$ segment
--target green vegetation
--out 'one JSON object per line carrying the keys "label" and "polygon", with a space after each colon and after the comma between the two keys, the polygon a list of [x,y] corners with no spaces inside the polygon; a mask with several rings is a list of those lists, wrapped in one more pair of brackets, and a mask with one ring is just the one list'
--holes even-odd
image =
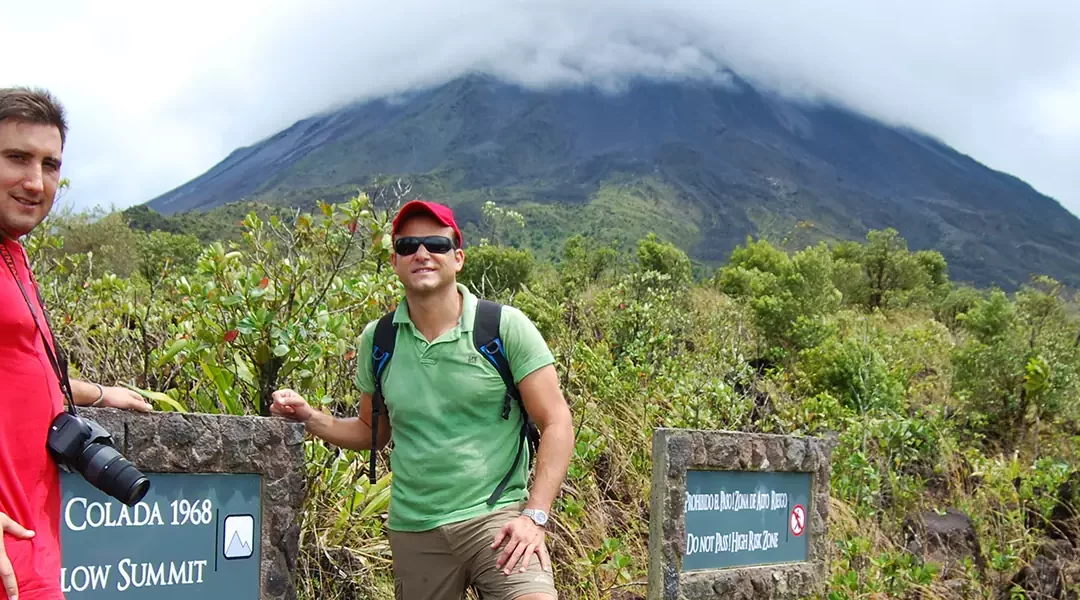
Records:
{"label": "green vegetation", "polygon": [[[514,303],[534,319],[552,346],[577,429],[575,452],[550,536],[559,587],[567,599],[631,598],[645,593],[651,433],[658,426],[829,436],[837,440],[831,481],[829,587],[823,599],[1016,597],[1026,566],[1062,560],[1075,566],[1080,458],[1080,322],[1076,298],[1050,277],[1037,277],[1013,295],[950,283],[945,260],[935,251],[910,252],[895,231],[874,231],[864,243],[820,244],[792,253],[749,238],[722,267],[692,281],[690,260],[669,238],[682,230],[635,235],[634,244],[621,248],[578,227],[550,262],[506,243],[535,232],[529,214],[489,205],[477,222],[462,278],[485,296]],[[289,385],[337,415],[356,411],[357,337],[365,324],[393,306],[400,292],[390,268],[386,213],[361,196],[344,203],[317,205],[313,214],[269,212],[156,218],[137,211],[95,219],[56,217],[26,240],[59,334],[70,348],[73,375],[141,389],[162,410],[263,414],[270,391]],[[303,519],[299,581],[303,598],[393,597],[384,525],[389,475],[368,486],[365,452],[339,451],[312,440],[305,445],[313,488]],[[931,561],[911,540],[911,521],[952,507],[970,516],[979,545],[971,555]],[[1059,589],[1077,591],[1080,575],[1063,568]],[[236,228],[215,241],[201,234],[224,223]],[[1051,538],[1070,540],[1058,556],[1045,553]]]}
{"label": "green vegetation", "polygon": [[636,240],[654,231],[665,240],[677,240],[680,248],[690,248],[699,241],[700,233],[695,223],[700,222],[700,214],[688,213],[671,188],[655,178],[638,179],[626,176],[618,176],[603,182],[586,204],[544,203],[526,200],[517,203],[513,206],[526,217],[530,226],[519,245],[530,247],[542,260],[557,260],[565,236],[578,234],[596,239],[604,245],[624,250],[632,250]]}
{"label": "green vegetation", "polygon": [[[548,262],[557,262],[567,238],[574,235],[587,236],[620,251],[633,251],[637,240],[652,232],[666,240],[672,240],[684,251],[701,242],[701,232],[698,225],[703,219],[703,211],[686,205],[675,190],[658,177],[644,177],[615,173],[594,186],[569,186],[565,199],[546,189],[559,187],[558,181],[541,181],[497,189],[461,189],[452,185],[464,174],[450,170],[422,176],[409,176],[407,190],[419,197],[440,199],[454,207],[467,241],[491,236],[491,223],[485,208],[497,198],[500,205],[509,208],[530,227],[504,233],[496,243],[530,250],[537,259]],[[297,190],[279,195],[256,195],[257,203],[227,204],[207,212],[204,220],[190,212],[163,218],[144,206],[125,211],[135,227],[145,229],[159,222],[172,224],[168,231],[204,232],[220,225],[233,226],[247,210],[273,211],[283,217],[295,205],[314,212],[319,198],[335,201],[360,192],[375,198],[390,188],[394,178],[381,177],[368,180],[361,186],[339,186]]]}

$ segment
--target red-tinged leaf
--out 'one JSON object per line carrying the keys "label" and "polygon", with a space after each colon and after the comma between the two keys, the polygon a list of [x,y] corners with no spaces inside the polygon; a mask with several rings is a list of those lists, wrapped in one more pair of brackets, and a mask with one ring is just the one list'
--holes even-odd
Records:
{"label": "red-tinged leaf", "polygon": [[234,341],[238,335],[239,331],[234,329],[229,331],[225,333],[224,337],[224,341],[230,343]]}
{"label": "red-tinged leaf", "polygon": [[259,287],[263,289],[264,289],[268,286],[269,282],[268,277],[264,277],[260,280],[259,285]]}
{"label": "red-tinged leaf", "polygon": [[344,355],[344,359],[347,361],[352,360],[355,356],[355,351],[351,350],[350,350]]}
{"label": "red-tinged leaf", "polygon": [[351,233],[355,233],[357,228],[357,222],[358,221],[354,220],[349,223],[349,224],[348,228],[350,232]]}

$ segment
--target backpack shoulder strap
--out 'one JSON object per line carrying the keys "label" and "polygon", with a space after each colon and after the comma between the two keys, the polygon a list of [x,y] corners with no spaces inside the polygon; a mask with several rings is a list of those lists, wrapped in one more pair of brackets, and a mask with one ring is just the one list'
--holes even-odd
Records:
{"label": "backpack shoulder strap", "polygon": [[396,327],[393,322],[394,310],[380,317],[376,325],[373,342],[372,355],[373,372],[376,389],[381,388],[381,375],[394,350],[396,339]]}
{"label": "backpack shoulder strap", "polygon": [[484,299],[478,299],[473,329],[473,341],[476,348],[498,371],[506,386],[502,414],[502,419],[509,419],[513,400],[518,403],[522,417],[521,438],[516,455],[511,467],[487,501],[492,507],[501,496],[510,479],[520,463],[522,454],[527,444],[530,450],[529,460],[531,462],[539,445],[539,432],[526,411],[513,375],[500,332],[502,304]]}
{"label": "backpack shoulder strap", "polygon": [[380,317],[375,329],[371,357],[375,388],[372,399],[372,439],[369,460],[369,480],[372,484],[376,484],[376,467],[378,428],[383,407],[382,384],[382,376],[393,353],[396,340],[396,327],[393,322],[394,310]]}
{"label": "backpack shoulder strap", "polygon": [[478,299],[473,329],[473,342],[479,352],[489,360],[498,371],[507,387],[508,393],[504,400],[502,418],[508,419],[511,408],[511,399],[520,400],[520,395],[516,386],[500,333],[501,314],[502,304],[484,299]]}

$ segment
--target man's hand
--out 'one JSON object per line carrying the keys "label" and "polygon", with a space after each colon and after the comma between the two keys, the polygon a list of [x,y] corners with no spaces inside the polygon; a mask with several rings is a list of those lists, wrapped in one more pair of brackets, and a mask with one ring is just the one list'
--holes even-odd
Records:
{"label": "man's hand", "polygon": [[541,566],[545,571],[550,570],[550,560],[545,543],[545,531],[533,522],[529,517],[522,515],[504,525],[496,535],[491,548],[496,549],[506,540],[506,545],[497,562],[497,567],[503,569],[504,574],[510,574],[520,560],[520,571],[525,571],[529,564],[533,553],[537,553],[540,558]]}
{"label": "man's hand", "polygon": [[136,392],[120,387],[103,387],[103,396],[100,405],[113,408],[134,410],[142,412],[150,412],[152,409],[152,405]]}
{"label": "man's hand", "polygon": [[[2,534],[0,536],[0,579],[5,591],[5,597],[9,600],[15,600],[18,596],[18,587],[13,568],[8,558],[4,547]],[[22,539],[31,539],[36,533],[27,530],[0,511],[0,526],[2,533]]]}
{"label": "man's hand", "polygon": [[107,407],[144,412],[149,412],[153,410],[151,403],[143,398],[138,392],[121,387],[105,387],[98,384],[76,379],[70,379],[73,402],[78,406],[92,406]]}
{"label": "man's hand", "polygon": [[282,389],[272,393],[273,401],[270,408],[271,414],[283,417],[306,424],[317,411],[312,407],[308,403],[302,396],[290,389]]}

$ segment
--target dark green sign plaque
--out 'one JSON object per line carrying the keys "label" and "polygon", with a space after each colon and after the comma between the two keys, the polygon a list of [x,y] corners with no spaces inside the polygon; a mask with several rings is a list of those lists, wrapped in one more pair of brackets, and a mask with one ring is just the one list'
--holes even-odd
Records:
{"label": "dark green sign plaque", "polygon": [[686,475],[685,523],[686,547],[682,564],[682,571],[691,571],[806,561],[808,554],[808,524],[810,512],[811,474],[806,472],[758,472],[687,469]]}
{"label": "dark green sign plaque", "polygon": [[68,600],[123,599],[127,600],[152,599],[258,600],[260,593],[261,518],[261,480],[258,474],[203,474],[147,473],[152,485],[142,502],[131,508],[91,486],[80,475],[64,473],[62,477],[61,537],[62,545],[61,587]]}
{"label": "dark green sign plaque", "polygon": [[827,539],[831,453],[836,441],[809,437],[724,431],[656,428],[653,439],[648,578],[648,600],[684,600],[690,598],[770,598],[774,600],[792,600],[815,597],[824,592],[828,578]]}

